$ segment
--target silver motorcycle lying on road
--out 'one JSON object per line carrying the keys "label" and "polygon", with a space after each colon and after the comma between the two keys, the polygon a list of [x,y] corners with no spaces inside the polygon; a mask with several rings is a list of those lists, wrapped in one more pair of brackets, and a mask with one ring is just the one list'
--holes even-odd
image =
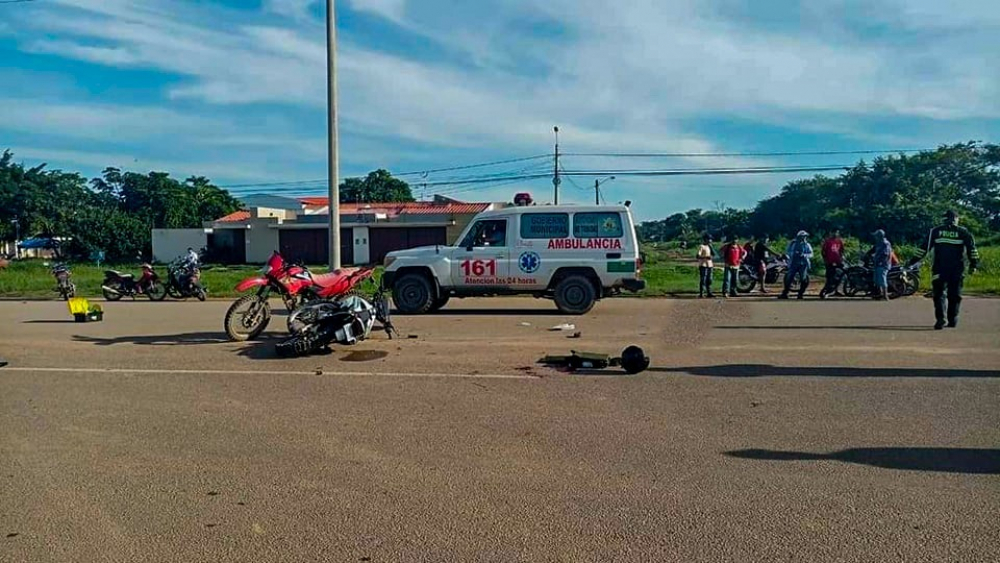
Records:
{"label": "silver motorcycle lying on road", "polygon": [[336,300],[315,301],[301,306],[290,314],[288,326],[292,336],[276,345],[276,354],[282,357],[303,356],[326,349],[332,344],[351,345],[368,338],[377,321],[391,340],[395,331],[391,321],[388,299],[381,287],[372,300],[353,295]]}

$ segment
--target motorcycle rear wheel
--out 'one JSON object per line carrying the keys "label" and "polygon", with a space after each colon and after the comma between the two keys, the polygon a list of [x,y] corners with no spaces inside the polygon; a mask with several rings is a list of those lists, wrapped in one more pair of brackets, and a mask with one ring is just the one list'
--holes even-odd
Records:
{"label": "motorcycle rear wheel", "polygon": [[270,306],[266,300],[260,299],[256,294],[250,294],[236,300],[227,311],[224,322],[226,333],[232,341],[245,341],[253,339],[260,335],[266,328],[271,318]]}
{"label": "motorcycle rear wheel", "polygon": [[738,271],[737,280],[737,291],[740,293],[750,293],[757,286],[757,280],[748,272],[742,268]]}

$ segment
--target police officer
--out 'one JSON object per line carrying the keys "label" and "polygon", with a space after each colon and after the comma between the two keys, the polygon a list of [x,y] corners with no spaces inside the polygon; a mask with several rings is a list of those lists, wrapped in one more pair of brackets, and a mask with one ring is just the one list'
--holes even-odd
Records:
{"label": "police officer", "polygon": [[936,319],[935,330],[942,330],[945,326],[945,296],[947,296],[947,326],[953,328],[957,326],[965,272],[965,257],[969,262],[969,274],[974,273],[978,266],[979,256],[974,239],[969,230],[958,225],[958,216],[952,209],[945,213],[945,224],[931,229],[926,246],[911,262],[913,265],[933,249],[934,257],[932,271],[932,285]]}

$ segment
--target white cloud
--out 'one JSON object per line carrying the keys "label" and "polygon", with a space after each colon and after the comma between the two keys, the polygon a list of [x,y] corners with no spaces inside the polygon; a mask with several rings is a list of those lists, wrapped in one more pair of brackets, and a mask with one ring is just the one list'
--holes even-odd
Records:
{"label": "white cloud", "polygon": [[356,10],[375,14],[395,23],[402,24],[406,15],[406,0],[348,0],[351,7]]}
{"label": "white cloud", "polygon": [[320,0],[264,0],[263,5],[264,10],[273,13],[288,17],[297,20],[306,20],[311,18],[310,10],[313,5],[318,3]]}

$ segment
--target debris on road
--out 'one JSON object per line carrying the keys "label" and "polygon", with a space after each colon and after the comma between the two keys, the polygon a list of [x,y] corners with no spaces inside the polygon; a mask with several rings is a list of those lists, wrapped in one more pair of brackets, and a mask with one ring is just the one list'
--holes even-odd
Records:
{"label": "debris on road", "polygon": [[523,327],[531,327],[532,325],[531,323],[527,322],[522,322],[518,324]]}
{"label": "debris on road", "polygon": [[575,332],[571,335],[566,338],[575,339],[581,338],[582,334],[582,332],[578,331],[576,332]]}
{"label": "debris on road", "polygon": [[562,368],[572,372],[583,369],[605,369],[611,367],[621,367],[629,374],[637,374],[648,368],[650,360],[639,346],[628,346],[622,353],[620,357],[612,357],[607,354],[571,351],[570,355],[558,356],[546,356],[540,359],[538,363],[552,367]]}
{"label": "debris on road", "polygon": [[576,325],[568,323],[564,323],[552,327],[548,330],[553,331],[572,331],[576,329]]}

